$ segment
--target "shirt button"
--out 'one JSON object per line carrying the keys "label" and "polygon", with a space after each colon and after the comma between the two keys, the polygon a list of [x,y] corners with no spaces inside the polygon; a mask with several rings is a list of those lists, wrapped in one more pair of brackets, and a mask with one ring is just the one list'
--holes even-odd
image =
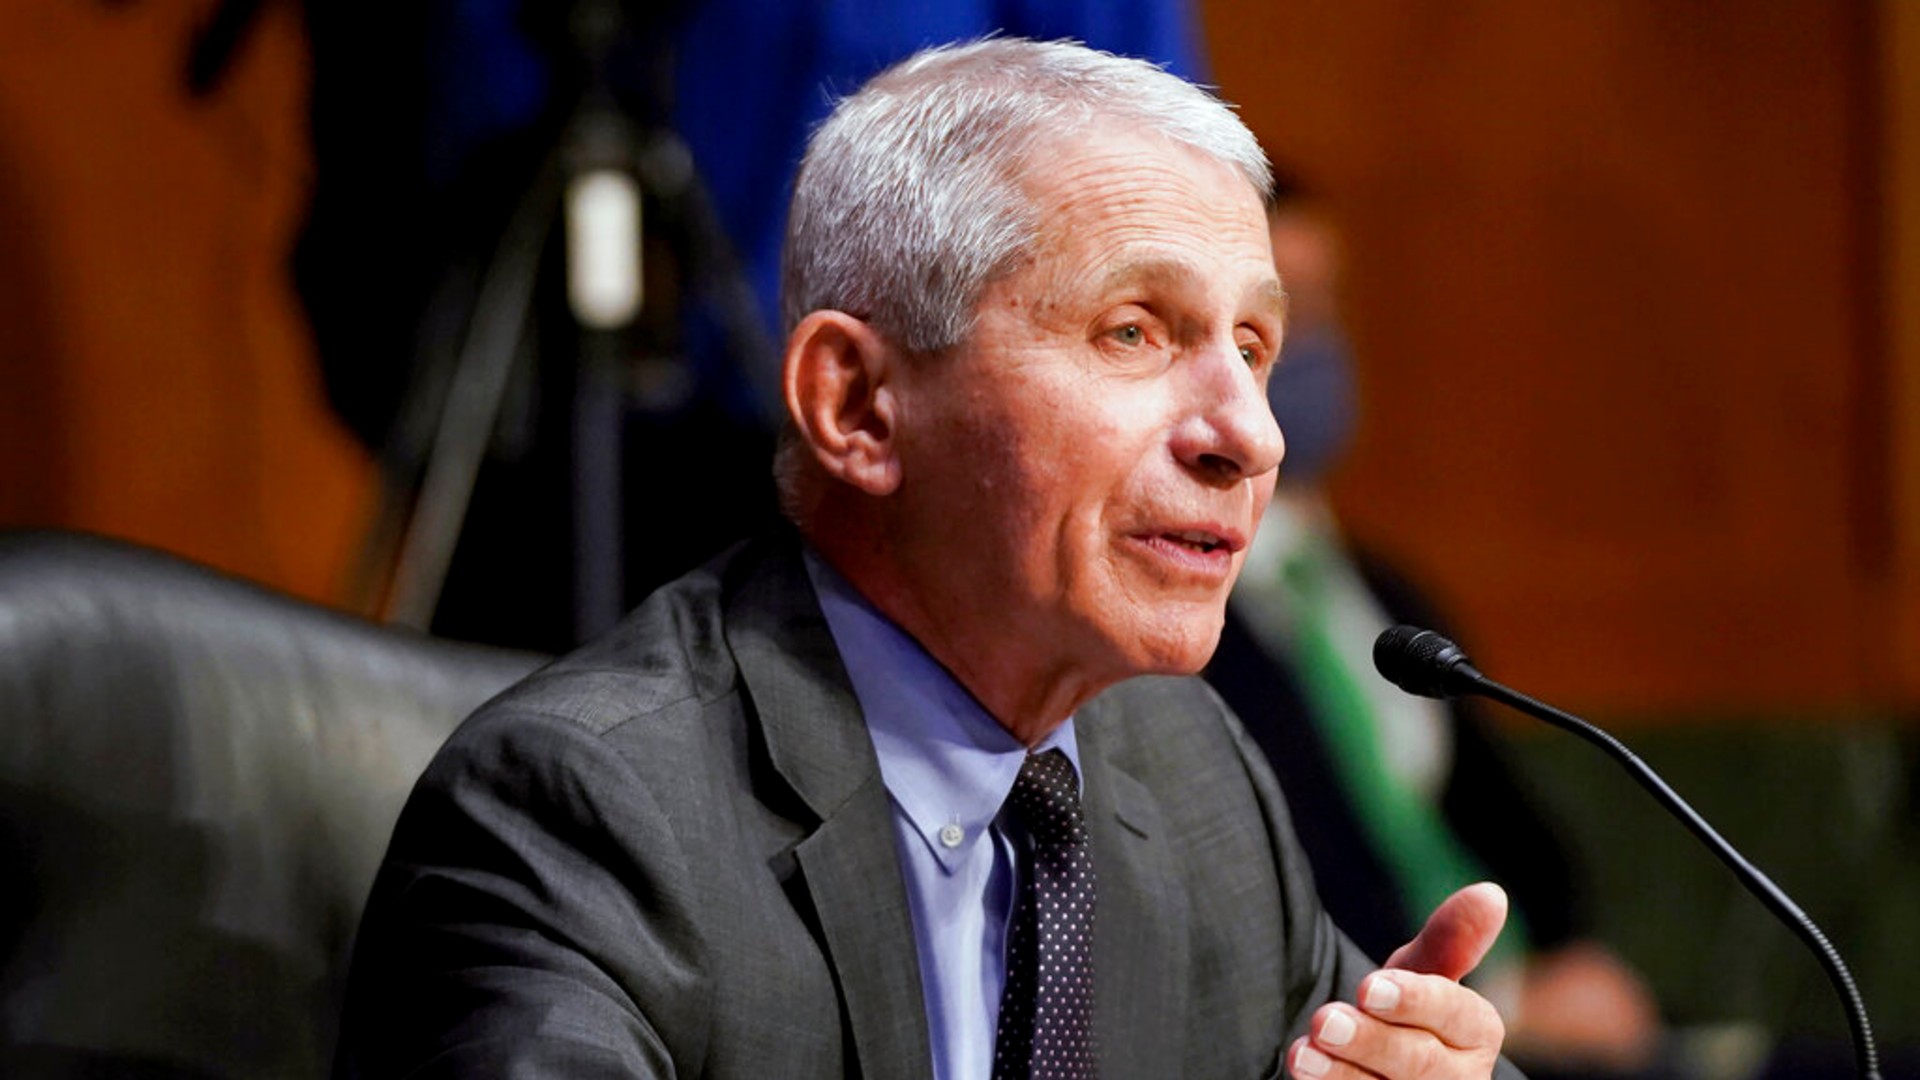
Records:
{"label": "shirt button", "polygon": [[965,830],[958,823],[951,823],[942,827],[938,834],[939,842],[945,847],[950,849],[957,848],[963,841],[965,837]]}

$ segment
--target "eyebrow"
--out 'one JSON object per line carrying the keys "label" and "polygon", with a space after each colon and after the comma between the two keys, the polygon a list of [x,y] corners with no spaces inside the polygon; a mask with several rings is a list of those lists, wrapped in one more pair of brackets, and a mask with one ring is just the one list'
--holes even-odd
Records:
{"label": "eyebrow", "polygon": [[1111,292],[1135,284],[1158,284],[1188,286],[1197,284],[1200,276],[1191,266],[1177,260],[1162,258],[1143,258],[1123,261],[1109,269],[1101,281],[1101,293]]}
{"label": "eyebrow", "polygon": [[[1186,263],[1166,258],[1146,258],[1125,261],[1111,268],[1101,280],[1101,292],[1111,292],[1132,285],[1157,284],[1173,286],[1189,286],[1199,284],[1199,273]],[[1278,277],[1265,280],[1252,287],[1246,295],[1246,300],[1250,305],[1262,308],[1284,324],[1289,297]]]}
{"label": "eyebrow", "polygon": [[1266,308],[1273,317],[1284,325],[1287,318],[1289,303],[1289,296],[1279,279],[1275,277],[1266,280],[1254,287],[1249,298],[1253,305]]}

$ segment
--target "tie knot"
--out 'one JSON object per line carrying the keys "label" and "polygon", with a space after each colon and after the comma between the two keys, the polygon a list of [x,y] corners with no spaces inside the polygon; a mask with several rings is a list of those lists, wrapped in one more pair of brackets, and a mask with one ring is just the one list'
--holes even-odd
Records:
{"label": "tie knot", "polygon": [[1075,770],[1063,751],[1055,749],[1038,754],[1030,754],[1026,757],[1008,801],[1018,813],[1038,844],[1084,843],[1085,835]]}

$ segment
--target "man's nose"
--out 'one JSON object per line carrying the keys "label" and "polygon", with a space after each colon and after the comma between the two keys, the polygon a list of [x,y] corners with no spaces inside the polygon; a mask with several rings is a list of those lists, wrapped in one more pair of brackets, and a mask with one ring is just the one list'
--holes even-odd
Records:
{"label": "man's nose", "polygon": [[1200,362],[1199,408],[1183,427],[1184,434],[1177,449],[1183,461],[1208,476],[1231,482],[1256,477],[1278,468],[1284,453],[1284,440],[1257,373],[1241,356],[1238,345],[1230,341],[1223,349],[1212,349]]}

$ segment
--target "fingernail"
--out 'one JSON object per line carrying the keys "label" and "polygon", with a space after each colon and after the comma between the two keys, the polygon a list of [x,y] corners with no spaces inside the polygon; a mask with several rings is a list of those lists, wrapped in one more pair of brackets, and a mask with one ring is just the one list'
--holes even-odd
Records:
{"label": "fingernail", "polygon": [[1361,1004],[1367,1011],[1378,1014],[1390,1011],[1399,1004],[1401,997],[1401,988],[1391,979],[1379,973],[1369,977],[1362,989]]}
{"label": "fingernail", "polygon": [[1343,1047],[1351,1041],[1356,1031],[1356,1024],[1354,1019],[1344,1011],[1334,1010],[1327,1014],[1316,1037],[1317,1041],[1325,1045],[1335,1047]]}
{"label": "fingernail", "polygon": [[1333,1060],[1308,1044],[1302,1043],[1296,1053],[1294,1061],[1294,1072],[1298,1075],[1317,1078],[1325,1075],[1331,1068]]}

